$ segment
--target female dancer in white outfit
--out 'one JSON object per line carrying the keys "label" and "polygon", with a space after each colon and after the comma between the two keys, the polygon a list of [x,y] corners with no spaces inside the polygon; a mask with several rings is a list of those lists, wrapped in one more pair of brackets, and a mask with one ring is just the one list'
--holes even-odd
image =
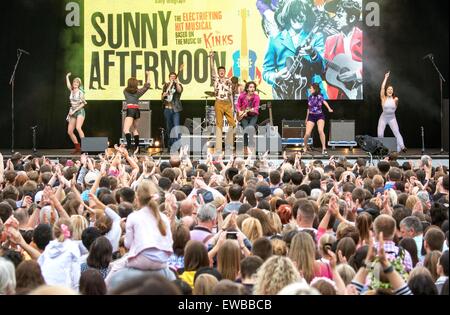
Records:
{"label": "female dancer in white outfit", "polygon": [[405,153],[407,150],[404,144],[402,135],[400,133],[398,124],[396,118],[395,114],[398,104],[399,99],[394,96],[394,90],[392,86],[388,86],[386,90],[386,83],[389,77],[390,72],[385,74],[385,76],[381,88],[380,94],[383,111],[379,119],[377,131],[379,138],[384,137],[384,132],[387,124],[389,125],[396,139],[397,143],[397,151],[400,152],[400,151]]}

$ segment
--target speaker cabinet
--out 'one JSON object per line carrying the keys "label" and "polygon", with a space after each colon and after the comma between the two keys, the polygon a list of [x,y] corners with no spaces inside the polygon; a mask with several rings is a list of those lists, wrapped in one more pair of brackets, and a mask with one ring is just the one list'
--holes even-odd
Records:
{"label": "speaker cabinet", "polygon": [[108,145],[108,138],[106,137],[83,137],[85,138],[81,138],[81,151],[83,152],[87,152],[98,153],[103,152],[107,149]]}
{"label": "speaker cabinet", "polygon": [[[140,137],[141,138],[146,139],[151,138],[151,116],[152,112],[150,109],[150,102],[148,101],[139,101],[140,117],[138,121],[138,125],[137,126]],[[123,126],[126,115],[127,106],[126,102],[122,102],[122,128]],[[123,127],[122,129],[122,138],[126,138],[123,132]]]}
{"label": "speaker cabinet", "polygon": [[302,120],[282,120],[282,138],[286,139],[287,138],[303,138],[305,134],[306,129],[305,122]]}
{"label": "speaker cabinet", "polygon": [[354,141],[355,139],[355,121],[353,120],[330,120],[330,132],[329,141]]}
{"label": "speaker cabinet", "polygon": [[396,152],[397,150],[397,145],[396,138],[394,137],[385,137],[381,138],[373,138],[381,142],[389,151],[390,152]]}

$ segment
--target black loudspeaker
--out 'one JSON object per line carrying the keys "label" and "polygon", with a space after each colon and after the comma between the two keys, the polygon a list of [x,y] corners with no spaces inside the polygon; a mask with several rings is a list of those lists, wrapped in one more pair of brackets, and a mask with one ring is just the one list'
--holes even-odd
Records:
{"label": "black loudspeaker", "polygon": [[389,151],[390,152],[396,152],[397,150],[397,145],[396,138],[394,137],[383,137],[381,138],[373,138],[375,139],[382,143]]}
{"label": "black loudspeaker", "polygon": [[303,138],[305,134],[306,128],[306,126],[304,120],[282,120],[282,138]]}
{"label": "black loudspeaker", "polygon": [[443,114],[441,128],[442,146],[445,152],[449,152],[449,99],[444,99],[443,104],[443,110],[442,108]]}
{"label": "black loudspeaker", "polygon": [[330,120],[330,134],[329,141],[354,141],[355,137],[355,121],[353,120]]}
{"label": "black loudspeaker", "polygon": [[389,150],[378,140],[370,136],[366,135],[363,136],[361,135],[355,137],[355,139],[357,143],[361,148],[363,150],[377,156],[386,156],[389,152]]}
{"label": "black loudspeaker", "polygon": [[[139,101],[140,117],[139,121],[138,122],[138,131],[141,139],[147,139],[151,138],[151,117],[152,111],[148,108],[150,108],[150,102],[148,101]],[[123,102],[122,113],[122,128],[124,123],[124,122],[126,115],[126,109],[127,105],[126,102]],[[125,135],[123,133],[123,127],[122,129],[122,138],[125,138]]]}
{"label": "black loudspeaker", "polygon": [[83,152],[87,152],[98,153],[103,152],[107,149],[108,145],[108,138],[106,137],[83,137],[85,138],[81,138],[81,151]]}

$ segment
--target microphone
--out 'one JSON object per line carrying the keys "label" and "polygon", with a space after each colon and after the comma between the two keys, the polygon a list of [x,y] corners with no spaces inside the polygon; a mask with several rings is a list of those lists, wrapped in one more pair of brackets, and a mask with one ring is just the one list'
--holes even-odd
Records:
{"label": "microphone", "polygon": [[430,53],[426,55],[422,58],[424,60],[428,58],[433,59],[434,58],[433,53]]}
{"label": "microphone", "polygon": [[28,55],[32,55],[30,53],[25,50],[18,48],[17,51]]}

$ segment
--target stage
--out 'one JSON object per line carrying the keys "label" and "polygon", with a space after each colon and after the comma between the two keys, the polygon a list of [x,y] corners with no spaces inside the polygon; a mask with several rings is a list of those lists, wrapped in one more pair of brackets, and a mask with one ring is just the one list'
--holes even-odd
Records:
{"label": "stage", "polygon": [[[368,153],[359,148],[335,148],[337,149],[328,148],[328,155],[323,155],[320,149],[316,148],[306,153],[302,154],[302,160],[322,160],[325,164],[329,160],[331,156],[337,157],[344,156],[351,162],[359,158],[366,158],[370,163],[370,157]],[[61,158],[78,159],[80,154],[72,154],[73,149],[39,149],[34,155],[31,149],[16,149],[15,152],[20,152],[24,158],[28,155],[41,157],[44,156],[55,161]],[[449,156],[448,152],[441,153],[439,148],[434,149],[427,149],[423,153],[432,157],[434,166],[444,165],[449,167]],[[141,149],[139,156],[151,156],[164,161],[170,159],[170,153],[159,148]],[[406,161],[412,160],[414,161],[419,160],[422,155],[422,149],[408,149],[407,153],[399,153],[398,160],[400,164]],[[268,154],[268,158],[275,164],[281,163],[283,152],[275,153],[273,152]],[[206,158],[206,154],[191,154],[190,156],[193,161],[204,161]],[[11,149],[0,149],[5,161],[11,157]],[[293,147],[287,147],[286,151],[288,154],[299,150],[299,148]],[[373,163],[377,163],[380,157],[373,156]],[[98,154],[90,153],[95,159]],[[237,154],[238,158],[244,156]],[[112,147],[107,150],[114,150]]]}

